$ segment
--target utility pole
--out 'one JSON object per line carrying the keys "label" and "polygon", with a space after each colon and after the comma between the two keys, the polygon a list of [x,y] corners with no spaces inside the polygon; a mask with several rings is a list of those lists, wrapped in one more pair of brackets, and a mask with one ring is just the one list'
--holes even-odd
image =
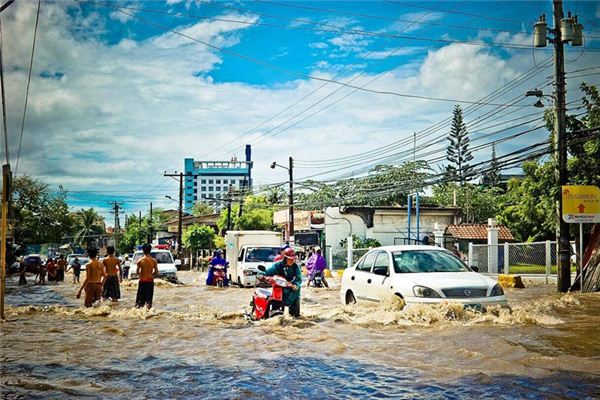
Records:
{"label": "utility pole", "polygon": [[[534,47],[545,47],[548,39],[554,46],[555,90],[553,97],[555,111],[555,158],[557,163],[556,176],[558,189],[557,209],[558,221],[557,225],[558,257],[558,292],[567,292],[571,286],[569,225],[563,220],[561,188],[568,183],[567,168],[567,143],[566,120],[566,88],[564,66],[564,44],[569,43],[573,46],[583,46],[583,27],[578,21],[578,16],[572,17],[570,11],[565,19],[563,12],[561,0],[553,0],[553,29],[548,29],[544,14],[534,26]],[[545,97],[541,90],[527,91],[527,96]],[[553,39],[546,36],[548,31],[554,35]]]}
{"label": "utility pole", "polygon": [[228,190],[226,202],[227,202],[227,224],[226,226],[228,232],[231,228],[231,217],[232,205],[232,201],[231,196],[229,191]]}
{"label": "utility pole", "polygon": [[142,242],[142,216],[141,211],[140,209],[138,216],[138,240],[141,246]]}
{"label": "utility pole", "polygon": [[117,245],[120,232],[120,220],[119,218],[120,208],[123,203],[121,202],[114,201],[108,203],[112,205],[112,209],[114,209],[110,212],[115,215],[114,226],[114,234],[113,234],[115,241],[115,246]]}
{"label": "utility pole", "polygon": [[[556,146],[558,165],[557,175],[559,188],[567,184],[567,157],[566,134],[566,103],[565,99],[566,91],[564,65],[564,46],[561,33],[561,21],[563,18],[562,1],[553,1],[555,38],[554,42],[555,90],[555,104],[556,116],[555,120]],[[567,292],[571,285],[570,258],[569,225],[563,220],[562,211],[562,202],[561,190],[558,191],[558,238],[559,242],[558,279],[558,292]]]}
{"label": "utility pole", "polygon": [[293,201],[294,203],[293,192],[293,159],[290,155],[289,160],[289,170],[288,168],[289,176],[289,240],[292,245],[294,241],[294,206]]}
{"label": "utility pole", "polygon": [[179,178],[179,196],[178,219],[178,224],[177,247],[177,253],[178,257],[181,257],[181,253],[182,229],[183,207],[183,182],[184,174],[183,172],[171,174],[165,172],[162,176],[168,177]]}
{"label": "utility pole", "polygon": [[153,204],[154,203],[150,202],[149,217],[149,223],[150,221],[149,228],[149,238],[148,243],[152,243],[153,239]]}

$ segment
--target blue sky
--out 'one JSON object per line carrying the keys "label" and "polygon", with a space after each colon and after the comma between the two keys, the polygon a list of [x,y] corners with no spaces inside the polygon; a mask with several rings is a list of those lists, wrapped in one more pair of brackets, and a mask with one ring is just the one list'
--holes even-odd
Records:
{"label": "blue sky", "polygon": [[[108,217],[108,201],[123,201],[126,212],[146,211],[151,200],[159,207],[171,208],[175,205],[164,195],[177,196],[177,182],[161,176],[163,171],[182,169],[184,157],[220,159],[241,156],[244,143],[253,144],[256,182],[266,184],[285,180],[285,172],[267,168],[274,159],[298,158],[297,178],[329,170],[311,162],[349,156],[405,139],[450,116],[453,101],[424,100],[344,88],[317,79],[330,79],[377,91],[468,101],[475,101],[502,88],[524,72],[538,65],[528,78],[491,102],[498,105],[516,98],[529,89],[547,84],[553,67],[541,65],[552,51],[531,48],[531,27],[541,13],[551,15],[551,1],[521,2],[475,1],[460,2],[372,1],[337,2],[187,1],[128,1],[92,2],[60,0],[42,4],[28,108],[18,172],[41,177],[54,188],[63,185],[73,208],[94,206]],[[16,2],[2,14],[7,78],[7,105],[11,154],[16,155],[37,1],[25,0]],[[542,111],[528,107],[529,99],[520,99],[510,107],[497,109],[490,104],[466,113],[466,121],[473,124],[489,113],[488,120],[470,129],[474,143],[485,143],[537,126],[538,120],[514,129],[513,125],[529,120],[523,116]],[[569,48],[567,72],[600,65],[600,27],[600,5],[595,1],[564,2],[564,9],[578,13],[585,28],[587,50]],[[542,129],[498,145],[500,155],[540,140],[548,134]],[[447,134],[447,125],[418,139],[423,159],[431,159],[425,152],[445,147],[422,145]],[[569,79],[569,101],[578,99],[577,85],[581,80],[598,84],[598,75]],[[476,162],[489,158],[490,147],[476,152]],[[370,163],[349,164],[347,171],[359,170]],[[480,135],[498,131],[488,139],[474,140]],[[338,172],[320,175],[319,179],[338,177]],[[399,147],[398,152],[412,152],[411,146]],[[197,41],[167,31],[172,29]]]}

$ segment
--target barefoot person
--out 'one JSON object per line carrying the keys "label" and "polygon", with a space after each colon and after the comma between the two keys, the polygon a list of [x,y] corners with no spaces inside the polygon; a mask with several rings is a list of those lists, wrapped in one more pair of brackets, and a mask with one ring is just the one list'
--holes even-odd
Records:
{"label": "barefoot person", "polygon": [[157,262],[150,254],[152,247],[151,245],[147,243],[142,248],[144,255],[137,263],[137,274],[139,277],[138,289],[136,299],[136,308],[142,308],[145,304],[149,310],[152,306],[153,295],[154,287],[154,277],[159,274]]}
{"label": "barefoot person", "polygon": [[60,254],[59,258],[57,262],[57,276],[56,280],[62,282],[64,281],[64,277],[67,266],[67,262],[63,254]]}
{"label": "barefoot person", "polygon": [[120,271],[120,261],[114,256],[115,250],[114,246],[108,246],[107,249],[108,256],[104,258],[102,262],[105,268],[107,276],[104,281],[103,286],[103,292],[102,297],[105,299],[111,299],[114,303],[120,299],[119,275]]}
{"label": "barefoot person", "polygon": [[80,265],[79,260],[76,256],[72,263],[67,270],[67,273],[71,268],[73,271],[73,283],[78,283],[80,282],[80,278],[81,264]]}
{"label": "barefoot person", "polygon": [[85,294],[84,307],[91,307],[95,301],[101,300],[102,290],[102,283],[103,279],[106,275],[103,264],[96,259],[99,250],[92,248],[88,249],[88,253],[90,260],[86,265],[86,277],[82,285],[77,294],[77,298],[79,299],[83,290],[87,293]]}

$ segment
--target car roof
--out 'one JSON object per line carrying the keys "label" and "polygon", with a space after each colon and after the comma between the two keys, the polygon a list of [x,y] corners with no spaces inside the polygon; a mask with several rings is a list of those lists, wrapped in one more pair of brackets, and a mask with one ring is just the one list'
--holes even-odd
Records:
{"label": "car roof", "polygon": [[374,250],[378,250],[397,251],[424,250],[441,251],[449,251],[446,249],[438,246],[426,245],[392,245],[388,246],[382,246],[373,248],[368,251]]}
{"label": "car roof", "polygon": [[[170,254],[170,250],[164,249],[152,249],[151,252],[169,252]],[[143,253],[143,250],[136,250],[134,253],[134,254],[139,253]]]}

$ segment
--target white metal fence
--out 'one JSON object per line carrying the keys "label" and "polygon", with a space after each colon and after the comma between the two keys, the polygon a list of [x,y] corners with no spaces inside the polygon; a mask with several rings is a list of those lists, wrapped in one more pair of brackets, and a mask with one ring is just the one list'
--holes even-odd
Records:
{"label": "white metal fence", "polygon": [[528,275],[544,275],[547,277],[557,274],[557,248],[556,241],[547,241],[543,242],[519,243],[506,243],[497,245],[479,244],[469,244],[468,263],[469,266],[478,268],[479,272],[493,274],[502,273]]}

